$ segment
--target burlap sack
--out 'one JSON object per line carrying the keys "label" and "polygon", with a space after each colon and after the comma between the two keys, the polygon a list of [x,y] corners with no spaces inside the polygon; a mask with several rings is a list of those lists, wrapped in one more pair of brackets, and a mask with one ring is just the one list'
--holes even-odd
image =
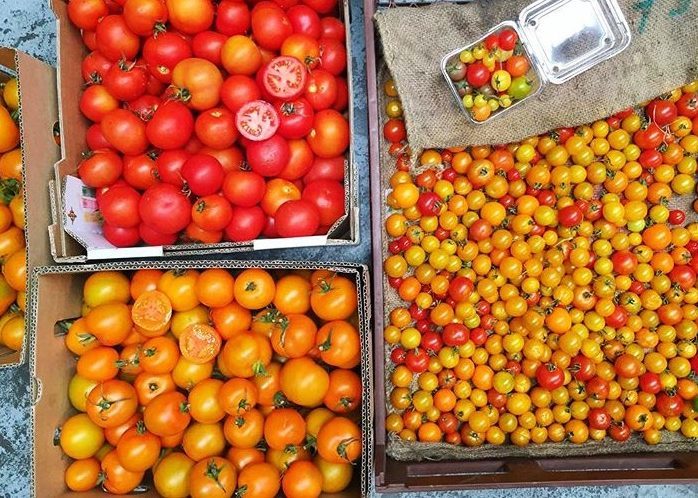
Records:
{"label": "burlap sack", "polygon": [[561,85],[548,84],[539,96],[527,99],[514,109],[486,124],[474,125],[462,114],[440,71],[440,61],[445,54],[479,39],[485,32],[503,20],[515,20],[522,9],[533,0],[477,1],[470,4],[455,5],[440,2],[429,7],[395,7],[379,11],[375,17],[382,42],[385,60],[393,76],[402,101],[410,146],[413,151],[464,145],[507,143],[563,126],[575,126],[593,121],[666,92],[698,77],[698,2],[674,0],[618,0],[632,30],[632,42],[625,51]]}

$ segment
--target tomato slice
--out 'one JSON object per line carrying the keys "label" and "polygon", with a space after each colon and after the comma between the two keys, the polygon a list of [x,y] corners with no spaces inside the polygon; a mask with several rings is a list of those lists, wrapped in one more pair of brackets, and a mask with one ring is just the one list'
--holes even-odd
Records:
{"label": "tomato slice", "polygon": [[215,359],[221,349],[222,341],[221,337],[213,327],[205,324],[191,324],[181,334],[179,338],[179,346],[183,357],[193,363],[200,364],[207,363]]}
{"label": "tomato slice", "polygon": [[276,132],[280,123],[279,117],[273,106],[268,102],[261,100],[256,100],[244,104],[238,111],[236,115],[236,126],[241,135],[250,140],[255,141],[262,141],[271,138]]}
{"label": "tomato slice", "polygon": [[163,293],[156,290],[144,292],[136,299],[132,307],[131,313],[133,322],[139,331],[147,337],[151,337],[164,334],[167,330],[173,311],[171,303],[168,297]]}
{"label": "tomato slice", "polygon": [[300,95],[305,89],[307,71],[303,63],[294,57],[288,56],[280,56],[271,60],[265,67],[263,71],[262,79],[264,87],[272,96],[283,99],[291,99]]}

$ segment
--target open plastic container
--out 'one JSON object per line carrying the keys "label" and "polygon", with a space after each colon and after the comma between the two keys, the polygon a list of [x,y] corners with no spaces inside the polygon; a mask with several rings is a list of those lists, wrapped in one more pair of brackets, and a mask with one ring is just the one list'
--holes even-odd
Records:
{"label": "open plastic container", "polygon": [[[480,39],[445,55],[441,62],[441,70],[459,106],[473,124],[482,124],[540,93],[547,83],[561,84],[596,65],[616,55],[629,46],[631,39],[630,28],[616,0],[539,0],[532,3],[521,11],[516,21],[505,21],[496,26]],[[498,32],[507,27],[514,29],[517,33],[535,76],[531,93],[506,108],[500,108],[484,121],[476,121],[463,105],[456,87],[447,72],[447,64],[462,51],[474,47],[491,34]]]}

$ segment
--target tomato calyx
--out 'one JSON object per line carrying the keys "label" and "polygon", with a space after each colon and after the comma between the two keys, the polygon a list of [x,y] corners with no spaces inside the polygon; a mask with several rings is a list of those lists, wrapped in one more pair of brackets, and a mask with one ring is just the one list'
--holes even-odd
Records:
{"label": "tomato calyx", "polygon": [[279,391],[274,394],[273,399],[273,403],[276,408],[281,408],[285,407],[289,405],[289,403],[285,395],[282,391]]}
{"label": "tomato calyx", "polygon": [[140,435],[146,434],[147,430],[145,424],[143,420],[139,420],[136,424],[135,429],[136,427],[136,432]]}
{"label": "tomato calyx", "polygon": [[9,204],[12,199],[18,195],[21,190],[21,185],[18,180],[12,178],[8,178],[0,181],[0,201],[5,204]]}
{"label": "tomato calyx", "polygon": [[262,361],[258,361],[252,366],[252,370],[253,372],[255,377],[263,377],[268,376],[268,373],[264,364]]}
{"label": "tomato calyx", "polygon": [[239,428],[244,426],[246,423],[246,421],[244,417],[240,416],[241,417],[237,417],[234,421],[234,425]]}
{"label": "tomato calyx", "polygon": [[350,461],[347,453],[348,447],[352,444],[359,442],[358,438],[348,438],[344,439],[337,445],[336,450],[337,454],[342,458],[348,462]]}
{"label": "tomato calyx", "polygon": [[225,492],[226,490],[222,483],[220,481],[220,476],[224,468],[224,465],[218,466],[216,465],[215,460],[212,459],[208,461],[205,472],[205,476],[215,481],[219,488]]}
{"label": "tomato calyx", "polygon": [[244,498],[244,497],[247,492],[248,488],[247,484],[241,486],[237,489],[233,495],[233,498]]}

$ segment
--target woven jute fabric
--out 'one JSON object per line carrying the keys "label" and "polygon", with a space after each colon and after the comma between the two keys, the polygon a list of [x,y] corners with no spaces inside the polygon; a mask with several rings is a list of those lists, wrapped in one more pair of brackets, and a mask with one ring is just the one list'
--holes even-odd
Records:
{"label": "woven jute fabric", "polygon": [[469,145],[508,143],[563,126],[575,126],[593,121],[666,92],[698,77],[698,1],[656,0],[618,0],[631,29],[632,39],[630,46],[621,53],[562,84],[547,84],[539,95],[522,101],[517,107],[484,124],[474,125],[464,116],[441,73],[440,62],[444,55],[479,39],[487,31],[504,20],[516,20],[520,11],[532,0],[480,1],[459,5],[440,2],[427,7],[394,7],[379,11],[375,17],[383,48],[383,55],[393,77],[402,101],[411,150]]}
{"label": "woven jute fabric", "polygon": [[[386,451],[389,456],[397,460],[406,461],[447,460],[474,460],[494,458],[527,457],[533,458],[600,455],[625,453],[698,451],[698,440],[684,438],[680,433],[672,433],[665,430],[662,433],[662,443],[655,445],[648,445],[643,441],[641,436],[635,435],[626,443],[619,443],[607,438],[600,442],[592,441],[582,444],[576,444],[569,442],[553,443],[549,442],[541,445],[530,444],[525,447],[519,447],[509,444],[498,446],[487,444],[478,447],[456,446],[445,443],[426,443],[402,441],[396,434],[390,434],[387,439]],[[389,180],[394,170],[395,160],[388,152],[388,144],[381,136],[380,155],[380,187],[384,197],[391,191]],[[388,283],[387,276],[383,273],[384,310],[375,310],[376,313],[384,313],[385,323],[389,323],[390,311],[406,304]],[[379,83],[378,102],[381,111],[380,122],[384,122],[387,118],[383,113],[388,99],[380,89],[385,81],[392,78],[385,64],[381,61],[378,68],[378,79]],[[684,210],[692,221],[698,221],[691,207],[693,195],[672,197],[671,208]],[[375,389],[385,389],[386,400],[390,400],[390,394],[394,387],[390,378],[392,368],[386,368],[382,386],[378,385]],[[384,257],[388,256],[388,237],[383,234],[382,241],[382,250]],[[384,202],[381,214],[384,220],[393,212]],[[385,347],[385,365],[392,365],[390,358],[390,348]],[[386,409],[388,413],[395,411],[388,402]],[[418,389],[415,378],[411,389]]]}

